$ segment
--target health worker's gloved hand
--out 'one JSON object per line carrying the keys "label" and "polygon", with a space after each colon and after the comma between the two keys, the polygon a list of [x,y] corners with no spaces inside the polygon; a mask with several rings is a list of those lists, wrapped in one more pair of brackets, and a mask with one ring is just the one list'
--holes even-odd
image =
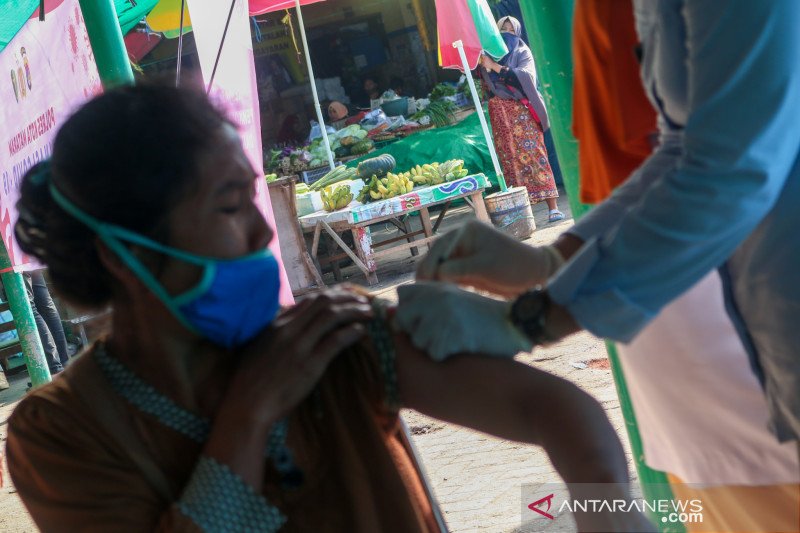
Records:
{"label": "health worker's gloved hand", "polygon": [[412,343],[436,361],[441,361],[453,355],[468,353],[511,358],[520,352],[532,350],[532,342],[511,323],[510,316],[511,303],[481,296],[446,283],[428,282],[427,281],[398,287],[399,303],[395,311],[394,326],[408,334]]}
{"label": "health worker's gloved hand", "polygon": [[533,287],[544,283],[565,262],[559,252],[552,246],[534,247],[525,244],[485,223],[470,221],[458,229],[442,236],[436,241],[427,255],[419,264],[416,275],[418,280],[446,281],[508,297],[516,296]]}

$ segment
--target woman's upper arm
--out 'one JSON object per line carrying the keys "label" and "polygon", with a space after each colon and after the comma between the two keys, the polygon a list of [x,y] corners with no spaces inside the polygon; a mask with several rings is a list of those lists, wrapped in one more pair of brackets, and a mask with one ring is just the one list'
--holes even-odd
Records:
{"label": "woman's upper arm", "polygon": [[435,362],[412,345],[407,336],[398,334],[395,338],[397,349],[397,376],[399,395],[402,405],[434,417],[511,440],[541,444],[540,421],[544,422],[548,415],[544,412],[564,409],[575,391],[572,385],[551,375],[515,361],[476,355],[457,356],[441,363]]}
{"label": "woman's upper arm", "polygon": [[628,483],[626,459],[619,438],[599,403],[572,383],[551,374],[512,360],[479,355],[461,355],[438,364],[413,347],[406,337],[398,335],[396,339],[398,388],[402,404],[433,417],[484,432],[504,439],[542,446],[556,469],[565,481],[573,483]]}

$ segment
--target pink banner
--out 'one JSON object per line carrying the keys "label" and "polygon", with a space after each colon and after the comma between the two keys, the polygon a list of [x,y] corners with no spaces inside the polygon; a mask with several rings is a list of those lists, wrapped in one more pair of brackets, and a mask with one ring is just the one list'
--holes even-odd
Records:
{"label": "pink banner", "polygon": [[[239,126],[244,148],[256,172],[263,176],[263,158],[259,107],[247,2],[240,1],[235,4],[214,78],[211,97]],[[210,2],[202,0],[188,0],[188,5],[204,82],[208,84],[212,74],[230,9],[230,2]],[[277,231],[269,247],[281,264],[281,305],[290,305],[294,303],[290,285],[280,253]],[[266,182],[262,178],[257,185],[258,203],[269,225],[274,229],[276,225]]]}
{"label": "pink banner", "polygon": [[101,84],[79,6],[78,0],[65,0],[48,12],[44,22],[31,18],[0,54],[0,154],[0,231],[12,264],[17,271],[29,269],[36,266],[19,248],[13,236],[13,226],[18,218],[15,205],[19,195],[19,186],[26,171],[37,162],[50,156],[53,139],[58,128],[75,108],[102,90]]}
{"label": "pink banner", "polygon": [[[249,0],[249,9],[250,15],[256,15],[288,9],[296,8],[296,0]],[[325,0],[301,0],[300,4],[305,5],[320,2]]]}

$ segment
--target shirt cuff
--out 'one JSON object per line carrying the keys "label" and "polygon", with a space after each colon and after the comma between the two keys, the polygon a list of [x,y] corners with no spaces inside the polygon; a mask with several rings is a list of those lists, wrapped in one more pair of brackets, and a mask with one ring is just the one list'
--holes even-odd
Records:
{"label": "shirt cuff", "polygon": [[378,356],[384,385],[385,406],[392,411],[399,411],[401,405],[400,401],[396,367],[396,352],[393,335],[389,327],[390,322],[387,305],[382,301],[376,298],[371,302],[376,317],[367,325]]}
{"label": "shirt cuff", "polygon": [[552,301],[566,308],[579,325],[597,336],[625,343],[630,342],[636,335],[655,315],[633,302],[615,287],[611,286],[604,290],[593,294],[582,294],[581,290],[590,274],[601,258],[600,242],[598,238],[592,238],[586,242],[570,260],[547,284],[547,291]]}
{"label": "shirt cuff", "polygon": [[257,531],[270,533],[277,532],[287,520],[277,508],[269,504],[267,500],[235,474],[227,467],[208,457],[201,457],[177,505],[181,512],[195,523],[204,531],[226,533]]}

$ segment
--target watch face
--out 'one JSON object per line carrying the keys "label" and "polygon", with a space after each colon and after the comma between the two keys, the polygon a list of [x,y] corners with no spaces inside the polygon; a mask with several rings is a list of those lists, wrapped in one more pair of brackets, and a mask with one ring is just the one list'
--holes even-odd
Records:
{"label": "watch face", "polygon": [[539,288],[525,293],[516,300],[512,307],[512,320],[519,329],[523,331],[530,340],[535,344],[543,344],[546,340],[544,336],[545,324],[545,317],[549,300],[547,294]]}
{"label": "watch face", "polygon": [[539,316],[544,311],[545,305],[545,297],[543,292],[538,290],[525,293],[517,300],[517,314],[519,318],[526,321]]}

